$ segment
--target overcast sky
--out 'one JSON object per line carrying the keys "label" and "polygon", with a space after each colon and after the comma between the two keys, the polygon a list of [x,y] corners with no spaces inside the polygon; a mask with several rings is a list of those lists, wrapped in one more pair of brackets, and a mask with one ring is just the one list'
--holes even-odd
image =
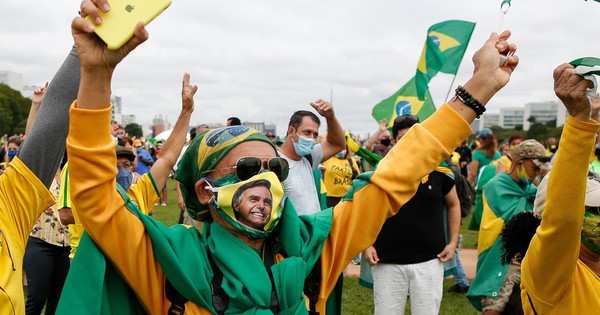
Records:
{"label": "overcast sky", "polygon": [[[190,72],[192,83],[199,85],[192,123],[224,123],[228,116],[238,116],[244,121],[273,123],[277,125],[277,134],[284,135],[290,115],[297,109],[312,109],[307,103],[318,98],[329,100],[333,89],[333,106],[344,129],[363,134],[377,130],[377,124],[371,115],[372,106],[391,95],[414,75],[428,27],[443,20],[460,19],[477,23],[469,46],[453,85],[451,75],[438,75],[429,85],[437,107],[443,103],[450,88],[466,82],[473,70],[471,56],[499,26],[500,0],[418,0],[414,1],[298,0],[271,1],[245,0],[231,1],[173,0],[172,6],[148,26],[149,40],[127,57],[114,74],[113,94],[123,97],[123,114],[136,114],[138,123],[149,124],[156,114],[167,114],[171,123],[175,122],[180,109],[181,78],[184,72]],[[600,3],[581,0],[514,0],[502,27],[512,31],[521,62],[508,85],[488,104],[488,111],[496,112],[503,106],[522,106],[526,103],[557,100],[553,92],[552,70],[558,65],[583,56],[600,56],[600,43],[597,39],[600,28]],[[25,85],[40,85],[51,78],[64,59],[71,46],[70,22],[77,13],[80,1],[75,0],[0,0],[0,70],[22,73]]]}

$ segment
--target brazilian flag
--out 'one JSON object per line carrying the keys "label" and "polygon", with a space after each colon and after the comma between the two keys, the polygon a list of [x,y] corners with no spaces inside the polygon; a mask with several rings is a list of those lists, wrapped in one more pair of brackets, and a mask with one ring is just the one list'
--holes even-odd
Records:
{"label": "brazilian flag", "polygon": [[439,72],[451,74],[456,74],[469,42],[476,23],[458,20],[449,20],[434,25],[430,27],[427,33],[427,37],[417,69],[415,79],[418,99],[424,100],[428,86],[429,81]]}
{"label": "brazilian flag", "polygon": [[425,90],[426,94],[423,100],[420,100],[417,95],[415,79],[414,77],[402,87],[398,91],[388,98],[375,105],[372,111],[372,115],[378,123],[379,122],[384,119],[388,121],[388,128],[391,128],[396,117],[407,114],[413,114],[418,116],[421,122],[423,121],[431,115],[436,109],[428,90]]}

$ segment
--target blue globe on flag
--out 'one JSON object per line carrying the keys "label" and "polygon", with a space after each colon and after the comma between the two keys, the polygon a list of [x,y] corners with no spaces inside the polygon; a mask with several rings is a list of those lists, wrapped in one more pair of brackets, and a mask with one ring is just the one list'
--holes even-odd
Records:
{"label": "blue globe on flag", "polygon": [[431,35],[430,38],[436,45],[439,49],[441,43],[441,39],[437,36],[435,35]]}
{"label": "blue globe on flag", "polygon": [[406,114],[411,114],[411,103],[405,100],[402,100],[397,103],[395,107],[395,112],[397,116],[408,115]]}

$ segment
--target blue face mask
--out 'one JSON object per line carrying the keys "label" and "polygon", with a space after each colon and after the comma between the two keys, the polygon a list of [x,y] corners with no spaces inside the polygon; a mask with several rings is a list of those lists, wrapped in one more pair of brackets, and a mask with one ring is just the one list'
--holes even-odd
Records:
{"label": "blue face mask", "polygon": [[346,155],[346,151],[344,150],[341,151],[336,154],[337,158],[342,159],[344,159]]}
{"label": "blue face mask", "polygon": [[8,154],[9,161],[11,161],[17,156],[18,150],[10,150],[9,149]]}
{"label": "blue face mask", "polygon": [[296,133],[299,137],[299,138],[298,142],[294,142],[292,138],[294,148],[296,153],[300,156],[304,156],[312,153],[313,149],[316,144],[315,140],[302,136],[297,133]]}
{"label": "blue face mask", "polygon": [[130,172],[126,170],[121,166],[118,166],[118,173],[116,179],[117,183],[125,190],[128,190],[132,184],[133,174]]}

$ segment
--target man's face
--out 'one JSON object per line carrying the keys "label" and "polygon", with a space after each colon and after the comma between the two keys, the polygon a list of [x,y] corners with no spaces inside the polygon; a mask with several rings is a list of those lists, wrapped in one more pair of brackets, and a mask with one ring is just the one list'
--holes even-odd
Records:
{"label": "man's face", "polygon": [[295,132],[294,131],[293,127],[290,127],[292,134],[290,135],[296,143],[299,139],[299,136],[303,136],[311,139],[316,140],[319,134],[319,125],[313,120],[309,116],[305,116]]}
{"label": "man's face", "polygon": [[396,143],[400,141],[400,139],[411,129],[409,128],[406,128],[398,130],[398,132],[396,136]]}
{"label": "man's face", "polygon": [[269,221],[270,219],[272,208],[272,197],[268,188],[264,186],[256,186],[245,190],[242,194],[242,200],[237,209],[239,216],[238,218],[239,222],[255,229],[262,230]]}
{"label": "man's face", "polygon": [[388,130],[384,130],[386,131],[381,132],[378,137],[378,143],[386,147],[390,145],[391,143],[391,138],[390,134]]}
{"label": "man's face", "polygon": [[530,159],[525,159],[521,161],[526,173],[530,180],[540,175],[540,168]]}
{"label": "man's face", "polygon": [[129,159],[125,157],[120,156],[118,157],[117,158],[117,166],[122,166],[125,170],[129,172],[133,172],[133,164]]}

